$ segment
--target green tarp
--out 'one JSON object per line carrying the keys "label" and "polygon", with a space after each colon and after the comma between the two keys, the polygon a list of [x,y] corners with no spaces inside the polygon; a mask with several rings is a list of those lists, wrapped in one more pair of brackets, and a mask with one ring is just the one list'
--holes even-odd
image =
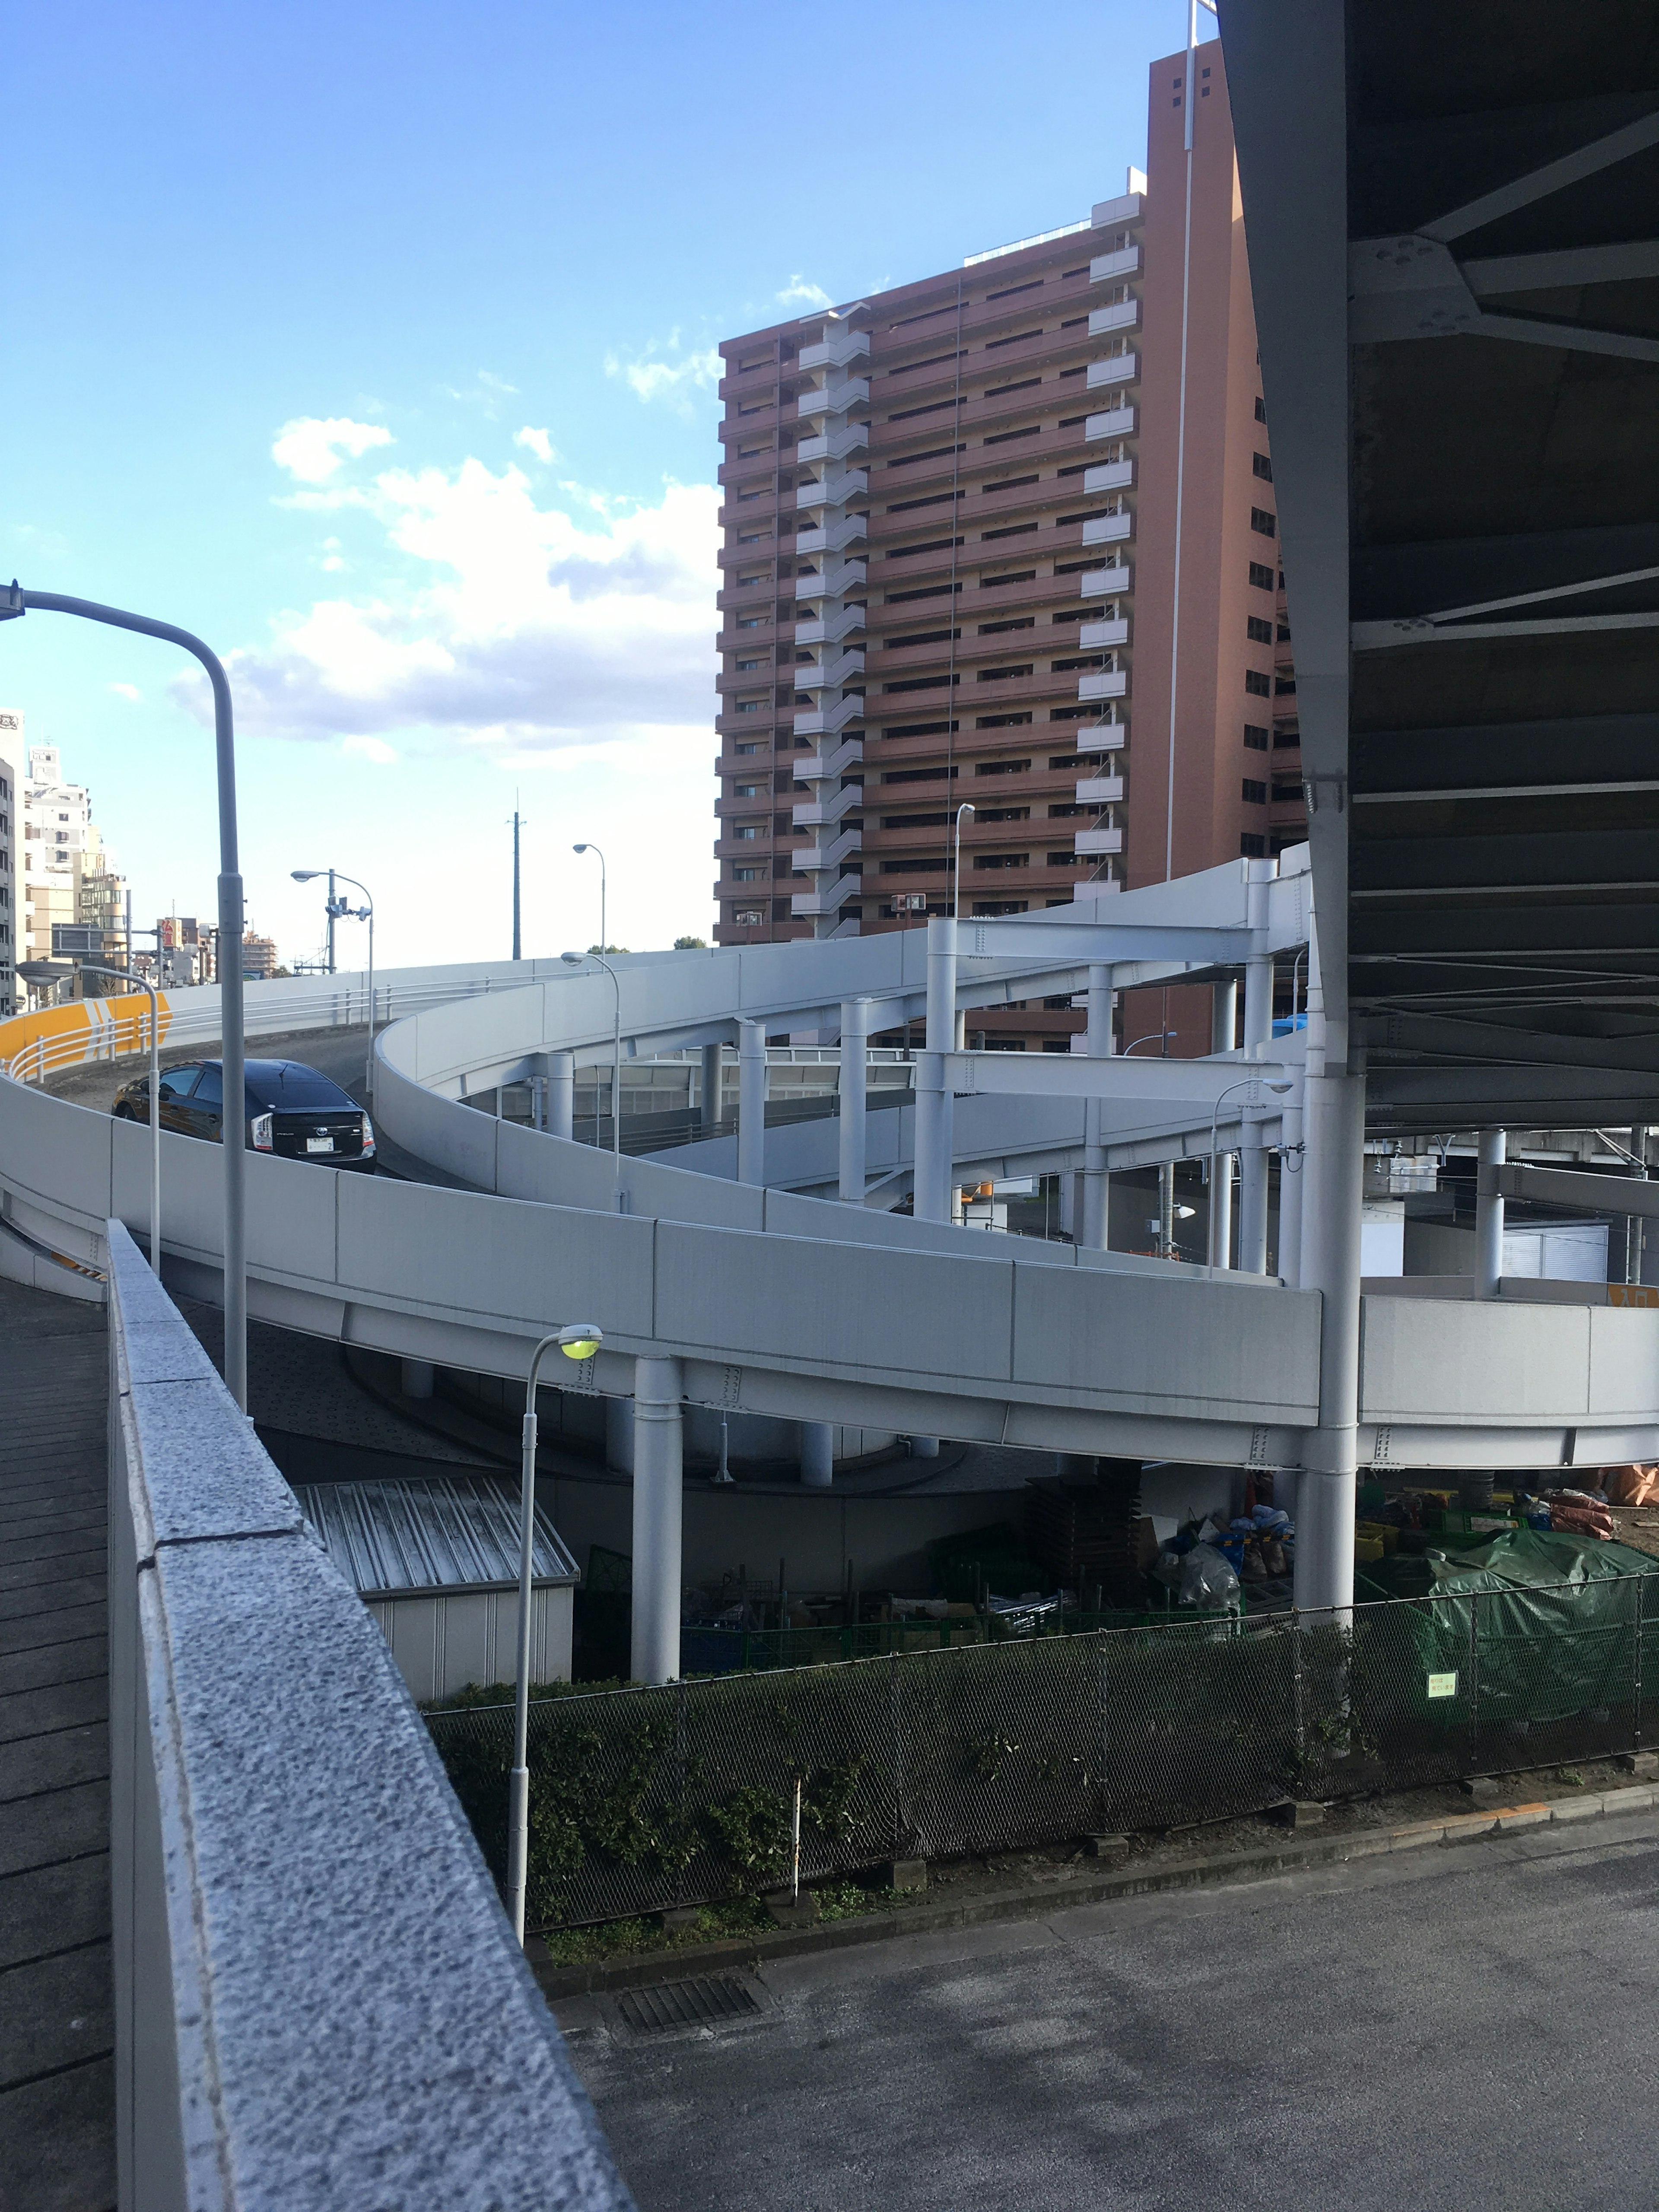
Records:
{"label": "green tarp", "polygon": [[1520,1528],[1468,1548],[1394,1556],[1366,1565],[1356,1578],[1356,1598],[1431,1598],[1393,1618],[1407,1624],[1425,1715],[1451,1723],[1478,1719],[1545,1721],[1632,1703],[1644,1668],[1659,1687],[1659,1559],[1617,1543]]}

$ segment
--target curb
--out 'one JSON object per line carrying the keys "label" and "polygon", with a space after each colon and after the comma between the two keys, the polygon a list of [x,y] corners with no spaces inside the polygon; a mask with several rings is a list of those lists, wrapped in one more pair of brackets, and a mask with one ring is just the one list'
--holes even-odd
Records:
{"label": "curb", "polygon": [[1607,1815],[1651,1809],[1659,1800],[1659,1787],[1639,1784],[1560,1801],[1520,1803],[1358,1834],[1192,1859],[1138,1873],[1121,1871],[981,1893],[969,1902],[900,1909],[807,1929],[759,1933],[618,1960],[558,1968],[547,1962],[540,1938],[529,1938],[526,1954],[548,2002],[574,1996],[649,1985],[720,1967],[763,1965],[767,1960],[855,1948],[904,1935],[939,1932],[1001,1920],[1038,1917],[1079,1905],[1219,1884],[1442,1844],[1451,1844],[1521,1829],[1575,1823]]}

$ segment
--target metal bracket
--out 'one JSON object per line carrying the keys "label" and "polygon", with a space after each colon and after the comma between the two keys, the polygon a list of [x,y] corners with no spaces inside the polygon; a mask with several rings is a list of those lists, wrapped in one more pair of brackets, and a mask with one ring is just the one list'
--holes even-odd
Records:
{"label": "metal bracket", "polygon": [[1334,786],[1335,811],[1340,813],[1345,810],[1348,789],[1347,770],[1334,770],[1304,774],[1303,787],[1305,804],[1310,815],[1319,811],[1321,786]]}

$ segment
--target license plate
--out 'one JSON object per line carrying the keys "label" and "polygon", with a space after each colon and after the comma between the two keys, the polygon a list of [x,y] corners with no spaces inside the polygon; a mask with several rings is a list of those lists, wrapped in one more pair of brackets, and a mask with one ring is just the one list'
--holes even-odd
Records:
{"label": "license plate", "polygon": [[327,1135],[318,1137],[311,1137],[307,1139],[307,1149],[308,1153],[332,1152],[335,1149],[333,1137]]}

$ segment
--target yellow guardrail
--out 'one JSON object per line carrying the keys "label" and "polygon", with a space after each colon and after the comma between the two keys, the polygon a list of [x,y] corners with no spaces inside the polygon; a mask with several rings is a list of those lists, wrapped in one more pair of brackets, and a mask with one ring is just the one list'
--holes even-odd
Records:
{"label": "yellow guardrail", "polygon": [[[17,1079],[36,1081],[68,1067],[147,1051],[150,1042],[150,1002],[148,994],[87,999],[17,1016],[0,1024],[0,1070]],[[168,996],[159,994],[159,1042],[165,1042],[172,1020]]]}

